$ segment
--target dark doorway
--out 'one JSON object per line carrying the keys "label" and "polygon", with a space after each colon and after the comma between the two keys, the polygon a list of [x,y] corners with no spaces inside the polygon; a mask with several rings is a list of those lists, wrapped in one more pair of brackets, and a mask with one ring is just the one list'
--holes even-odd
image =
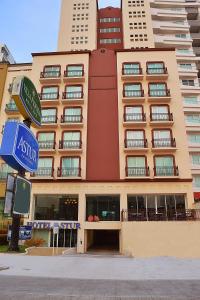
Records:
{"label": "dark doorway", "polygon": [[88,230],[88,251],[108,251],[119,252],[119,230]]}

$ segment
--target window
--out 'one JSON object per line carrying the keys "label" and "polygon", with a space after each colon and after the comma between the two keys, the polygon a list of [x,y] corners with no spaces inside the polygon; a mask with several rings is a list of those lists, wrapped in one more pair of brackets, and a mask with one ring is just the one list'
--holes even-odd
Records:
{"label": "window", "polygon": [[114,196],[110,195],[108,196],[104,195],[106,196],[86,196],[86,218],[87,222],[91,218],[97,217],[100,221],[120,221],[120,197],[118,196]]}
{"label": "window", "polygon": [[73,221],[78,221],[78,196],[76,195],[64,195],[60,196],[56,195],[39,195],[35,197],[35,220],[57,220],[64,221],[62,220]]}
{"label": "window", "polygon": [[63,98],[66,99],[82,99],[83,97],[83,86],[79,85],[80,86],[76,85],[78,86],[66,86],[65,89],[65,93],[63,94]]}
{"label": "window", "polygon": [[41,111],[42,115],[42,123],[44,124],[53,123],[57,123],[57,112],[56,108],[50,108],[46,109],[42,109]]}
{"label": "window", "polygon": [[0,165],[0,180],[2,179],[6,179],[8,174],[8,173],[12,173],[15,172],[10,166],[4,163]]}
{"label": "window", "polygon": [[184,104],[193,105],[198,105],[199,103],[198,97],[196,96],[186,96],[182,99],[184,99]]}
{"label": "window", "polygon": [[200,188],[200,176],[198,175],[193,175],[193,183],[194,187],[199,188]]}
{"label": "window", "polygon": [[60,176],[63,177],[79,177],[81,176],[80,171],[81,173],[80,166],[80,158],[78,157],[66,157],[64,158],[61,159],[62,168],[61,166]]}
{"label": "window", "polygon": [[65,108],[64,111],[64,116],[63,114],[62,122],[67,123],[81,123],[82,121],[82,108],[80,107],[71,107],[69,108]]}
{"label": "window", "polygon": [[153,137],[152,146],[155,148],[170,147],[174,147],[175,145],[173,138],[172,140],[172,135],[171,131],[166,129],[167,130],[159,130],[155,129],[157,130],[153,130]]}
{"label": "window", "polygon": [[177,173],[174,164],[174,158],[171,156],[156,156],[154,157],[155,161],[155,176],[173,176],[177,175]]}
{"label": "window", "polygon": [[10,99],[9,103],[6,104],[6,106],[5,110],[8,111],[15,111],[13,112],[18,111],[18,109],[16,105],[14,100],[12,99]]}
{"label": "window", "polygon": [[145,138],[145,134],[143,130],[128,130],[126,131],[125,148],[142,148],[147,147],[147,144]]}
{"label": "window", "polygon": [[124,97],[140,97],[144,96],[144,94],[142,90],[142,87],[140,83],[137,83],[133,84],[125,84],[124,87]]}
{"label": "window", "polygon": [[186,121],[191,124],[200,124],[200,114],[187,114],[186,117]]}
{"label": "window", "polygon": [[187,34],[175,34],[175,36],[176,38],[185,39],[187,38]]}
{"label": "window", "polygon": [[193,134],[189,134],[188,137],[190,143],[192,143],[197,144],[195,143],[199,144],[200,142],[200,133],[191,133]]}
{"label": "window", "polygon": [[169,107],[167,106],[163,106],[165,105],[160,106],[152,105],[151,108],[151,121],[168,121],[172,120],[172,118],[169,112]]}
{"label": "window", "polygon": [[181,69],[185,69],[190,70],[192,69],[192,64],[188,63],[180,63],[179,66]]}
{"label": "window", "polygon": [[191,155],[191,159],[193,167],[194,166],[200,166],[200,153],[195,153]]}
{"label": "window", "polygon": [[104,39],[100,39],[100,44],[116,44],[121,43],[121,39],[116,39],[112,38],[114,39],[109,38],[111,39],[106,38]]}
{"label": "window", "polygon": [[120,22],[120,18],[100,18],[100,23],[111,23]]}
{"label": "window", "polygon": [[63,132],[63,138],[60,144],[60,148],[63,149],[80,149],[81,147],[81,132],[79,131],[65,131],[67,132]]}
{"label": "window", "polygon": [[53,78],[60,77],[61,73],[60,69],[62,68],[59,66],[46,66],[45,65],[44,70],[41,74],[41,78]]}
{"label": "window", "polygon": [[182,85],[187,86],[195,86],[195,84],[194,80],[190,80],[184,79],[186,80],[182,79],[182,81],[181,79]]}
{"label": "window", "polygon": [[129,156],[128,158],[127,156],[127,161],[126,176],[130,177],[133,176],[133,177],[138,176],[148,176],[148,169],[146,163],[146,157],[144,156]]}
{"label": "window", "polygon": [[125,109],[124,121],[126,122],[130,122],[145,121],[145,116],[143,112],[143,107],[141,106],[126,106]]}
{"label": "window", "polygon": [[167,72],[167,69],[165,67],[164,62],[151,62],[153,63],[148,62],[147,65],[147,74],[163,74]]}
{"label": "window", "polygon": [[125,63],[124,62],[122,71],[123,75],[135,75],[142,74],[142,70],[139,63]]}
{"label": "window", "polygon": [[190,54],[192,51],[189,49],[177,49],[177,53],[180,54]]}
{"label": "window", "polygon": [[35,173],[36,176],[43,176],[52,177],[53,175],[53,158],[51,157],[47,157],[45,158],[39,158],[38,165],[38,169]]}
{"label": "window", "polygon": [[43,86],[41,96],[41,100],[47,100],[58,99],[59,97],[59,87],[57,86],[49,86],[47,87],[48,86],[44,87]]}
{"label": "window", "polygon": [[151,97],[155,96],[156,97],[160,97],[169,96],[169,93],[166,87],[166,84],[164,83],[150,83],[149,86],[149,96]]}
{"label": "window", "polygon": [[66,77],[82,77],[84,74],[84,69],[83,65],[68,65],[66,69],[65,76]]}
{"label": "window", "polygon": [[116,32],[120,32],[120,28],[110,27],[112,28],[102,28],[99,30],[101,34],[102,33],[109,33]]}
{"label": "window", "polygon": [[39,132],[38,135],[38,141],[40,149],[55,149],[55,132]]}

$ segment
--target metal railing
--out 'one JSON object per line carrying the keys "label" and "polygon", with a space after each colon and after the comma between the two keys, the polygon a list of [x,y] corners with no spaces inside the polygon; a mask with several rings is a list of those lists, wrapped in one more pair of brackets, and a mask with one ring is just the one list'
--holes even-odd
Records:
{"label": "metal railing", "polygon": [[142,73],[142,68],[122,68],[122,74],[125,75],[142,75],[143,71]]}
{"label": "metal railing", "polygon": [[170,95],[170,91],[169,89],[157,90],[153,90],[149,89],[149,93],[148,91],[149,97],[169,97]]}
{"label": "metal railing", "polygon": [[123,97],[128,97],[126,98],[131,97],[129,98],[134,97],[144,97],[144,90],[123,90]]}
{"label": "metal railing", "polygon": [[62,115],[61,118],[61,123],[82,123],[83,119],[83,116],[81,115]]}
{"label": "metal railing", "polygon": [[79,92],[63,92],[62,100],[63,99],[83,99],[83,92],[81,91]]}
{"label": "metal railing", "polygon": [[61,140],[59,143],[59,149],[81,149],[82,143],[80,140]]}
{"label": "metal railing", "polygon": [[149,167],[126,167],[126,176],[129,177],[136,177],[145,176],[149,176],[150,172],[149,171]]}
{"label": "metal railing", "polygon": [[125,139],[125,148],[147,148],[148,146],[148,144],[147,139]]}
{"label": "metal railing", "polygon": [[45,71],[40,73],[40,78],[59,78],[61,76],[61,72],[59,71]]}
{"label": "metal railing", "polygon": [[51,115],[47,116],[42,116],[41,120],[42,124],[56,124],[57,122],[57,116],[55,115]]}
{"label": "metal railing", "polygon": [[84,70],[75,70],[71,71],[68,70],[64,71],[64,77],[83,77],[84,75]]}
{"label": "metal railing", "polygon": [[147,67],[146,71],[148,75],[152,75],[156,74],[154,75],[158,74],[162,75],[163,74],[168,74],[167,68],[166,67],[158,68],[151,68]]}
{"label": "metal railing", "polygon": [[162,167],[156,166],[158,167],[154,167],[154,176],[179,176],[179,171],[177,166],[166,167]]}
{"label": "metal railing", "polygon": [[51,93],[43,93],[39,94],[40,100],[55,100],[59,99],[59,93],[58,92],[55,92]]}
{"label": "metal railing", "polygon": [[122,222],[127,221],[200,221],[200,209],[168,209],[162,208],[158,209],[149,208],[145,209],[139,209],[138,211],[135,209],[123,209],[121,213],[121,218]]}
{"label": "metal railing", "polygon": [[150,116],[150,120],[153,121],[173,121],[173,114],[171,113],[151,113]]}
{"label": "metal railing", "polygon": [[73,167],[75,168],[67,168],[61,167],[63,168],[58,168],[58,177],[80,177],[81,175],[81,168],[77,167],[78,168]]}
{"label": "metal railing", "polygon": [[55,145],[56,145],[54,140],[52,141],[38,141],[39,147],[41,149],[55,149]]}
{"label": "metal railing", "polygon": [[124,116],[124,121],[127,122],[145,122],[146,120],[146,114],[142,113],[125,113]]}
{"label": "metal railing", "polygon": [[31,177],[53,177],[54,173],[54,169],[51,167],[39,167],[37,171],[33,173],[31,173]]}
{"label": "metal railing", "polygon": [[172,147],[172,148],[176,147],[176,143],[175,138],[164,138],[162,139],[153,139],[152,142],[152,147],[155,148],[159,148]]}

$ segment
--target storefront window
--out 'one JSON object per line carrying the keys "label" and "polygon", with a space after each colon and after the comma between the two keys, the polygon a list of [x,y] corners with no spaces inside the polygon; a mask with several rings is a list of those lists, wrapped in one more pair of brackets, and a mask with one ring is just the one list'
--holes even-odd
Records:
{"label": "storefront window", "polygon": [[78,219],[78,196],[74,195],[58,196],[51,195],[53,196],[48,195],[44,196],[36,196],[35,199],[35,220],[54,220],[73,221],[77,221]]}

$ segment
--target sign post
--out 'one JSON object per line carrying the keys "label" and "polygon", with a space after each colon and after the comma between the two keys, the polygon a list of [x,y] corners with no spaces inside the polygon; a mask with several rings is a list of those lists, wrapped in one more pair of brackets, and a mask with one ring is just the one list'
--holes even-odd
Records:
{"label": "sign post", "polygon": [[[25,172],[33,172],[37,170],[39,154],[39,148],[38,143],[30,130],[31,125],[35,127],[41,126],[41,106],[37,91],[34,85],[30,79],[24,76],[19,76],[14,79],[11,94],[12,100],[13,98],[20,112],[24,118],[23,124],[15,122],[7,122],[5,126],[0,153],[0,155],[7,164],[18,171],[18,175],[22,178],[20,186],[20,179],[19,182],[19,186],[16,192],[16,200],[23,196],[24,204],[30,197],[30,186],[25,178]],[[10,245],[9,250],[12,251],[19,251],[19,245],[18,247],[20,228],[20,220],[21,214],[24,214],[24,210],[19,212],[19,206],[17,209],[15,200],[12,206],[12,228]],[[25,184],[24,193],[23,188]]]}

